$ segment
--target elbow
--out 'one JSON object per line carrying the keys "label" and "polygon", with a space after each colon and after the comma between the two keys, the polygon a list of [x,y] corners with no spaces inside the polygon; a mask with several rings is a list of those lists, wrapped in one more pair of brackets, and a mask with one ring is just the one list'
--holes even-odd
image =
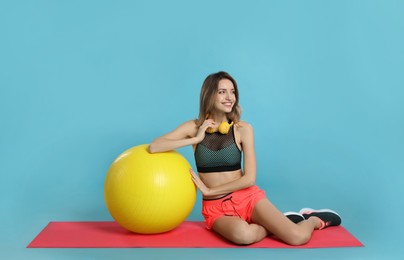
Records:
{"label": "elbow", "polygon": [[158,140],[154,140],[154,141],[150,143],[147,150],[148,150],[148,152],[153,154],[154,153],[158,153],[165,152],[167,151],[164,146],[162,146],[160,141]]}
{"label": "elbow", "polygon": [[246,185],[249,187],[256,185],[256,178],[252,176],[247,176],[249,177],[245,176],[247,177],[246,180]]}
{"label": "elbow", "polygon": [[150,145],[149,143],[148,149],[147,149],[149,153],[154,153],[158,152],[156,149],[155,144],[151,143]]}

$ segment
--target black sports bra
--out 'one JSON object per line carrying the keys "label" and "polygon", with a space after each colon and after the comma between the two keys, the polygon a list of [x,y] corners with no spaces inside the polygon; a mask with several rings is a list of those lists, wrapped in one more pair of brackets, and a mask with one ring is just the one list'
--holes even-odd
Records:
{"label": "black sports bra", "polygon": [[241,169],[241,160],[242,154],[236,143],[234,133],[234,124],[230,129],[228,134],[222,134],[217,132],[212,134],[206,133],[204,139],[197,146],[194,154],[197,168],[198,172],[205,173],[213,172],[217,172],[232,171]]}

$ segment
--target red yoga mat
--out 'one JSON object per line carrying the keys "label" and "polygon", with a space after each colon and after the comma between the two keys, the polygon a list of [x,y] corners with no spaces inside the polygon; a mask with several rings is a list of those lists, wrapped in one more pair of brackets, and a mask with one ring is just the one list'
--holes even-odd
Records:
{"label": "red yoga mat", "polygon": [[[50,222],[37,236],[28,246],[28,248],[224,248],[241,247],[228,242],[213,232],[205,229],[203,222],[194,222],[186,221],[174,230],[160,234],[146,235],[133,233],[126,230],[120,226],[115,222]],[[300,246],[290,246],[273,238],[268,237],[257,243],[242,247],[253,248],[316,248],[339,247],[354,247],[363,246],[363,244],[341,226],[336,227],[332,227],[319,231],[314,231],[311,239],[306,245]]]}

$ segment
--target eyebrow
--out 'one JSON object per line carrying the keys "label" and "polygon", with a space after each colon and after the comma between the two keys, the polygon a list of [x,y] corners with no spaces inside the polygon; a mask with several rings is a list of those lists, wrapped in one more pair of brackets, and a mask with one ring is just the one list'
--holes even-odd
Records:
{"label": "eyebrow", "polygon": [[[223,90],[227,90],[227,88],[218,88],[218,91]],[[230,90],[235,90],[235,88],[231,88]]]}

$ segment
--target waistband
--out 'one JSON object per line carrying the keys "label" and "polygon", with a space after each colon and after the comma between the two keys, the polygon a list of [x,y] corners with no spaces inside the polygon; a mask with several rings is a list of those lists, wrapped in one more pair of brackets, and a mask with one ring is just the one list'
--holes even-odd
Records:
{"label": "waistband", "polygon": [[229,193],[220,197],[216,198],[210,198],[212,199],[204,198],[203,197],[203,201],[218,201],[223,199],[232,194],[234,193],[232,192],[230,193]]}
{"label": "waistband", "polygon": [[248,196],[249,194],[253,194],[260,191],[259,187],[255,185],[254,186],[250,186],[250,187],[235,191],[218,198],[208,199],[203,199],[202,203],[206,206],[207,205],[213,205],[222,203],[225,200],[231,197],[234,199],[241,198],[242,198],[247,195]]}

